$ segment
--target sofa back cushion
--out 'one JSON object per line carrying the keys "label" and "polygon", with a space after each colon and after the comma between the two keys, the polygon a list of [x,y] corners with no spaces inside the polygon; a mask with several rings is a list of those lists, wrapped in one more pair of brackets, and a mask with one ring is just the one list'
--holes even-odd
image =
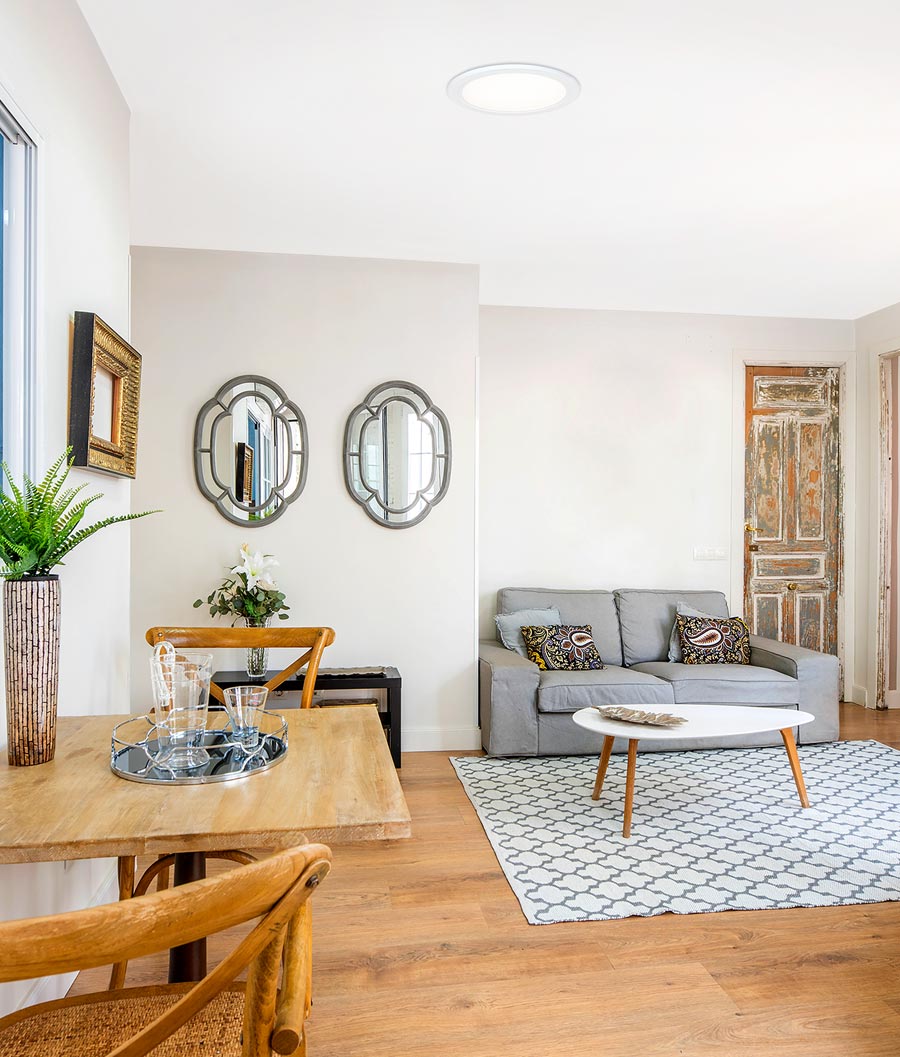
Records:
{"label": "sofa back cushion", "polygon": [[619,624],[613,592],[599,590],[591,591],[540,589],[505,588],[498,591],[497,613],[509,613],[525,609],[553,607],[559,610],[561,623],[571,625],[591,625],[595,644],[604,663],[614,665],[622,665],[622,646],[619,630]]}
{"label": "sofa back cushion", "polygon": [[625,665],[667,660],[670,638],[676,615],[676,607],[679,602],[715,617],[729,617],[727,601],[723,593],[715,591],[669,591],[621,589],[614,592],[618,613]]}

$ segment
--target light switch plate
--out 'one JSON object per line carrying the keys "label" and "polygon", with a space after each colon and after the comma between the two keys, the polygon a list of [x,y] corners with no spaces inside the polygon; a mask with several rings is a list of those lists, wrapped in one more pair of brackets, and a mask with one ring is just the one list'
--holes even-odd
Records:
{"label": "light switch plate", "polygon": [[727,548],[723,547],[715,547],[695,546],[693,549],[693,557],[695,561],[726,561],[728,556]]}

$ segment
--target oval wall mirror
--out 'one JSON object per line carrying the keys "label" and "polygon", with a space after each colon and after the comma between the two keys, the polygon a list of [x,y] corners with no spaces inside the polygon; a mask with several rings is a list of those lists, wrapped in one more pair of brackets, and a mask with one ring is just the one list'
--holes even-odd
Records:
{"label": "oval wall mirror", "polygon": [[345,482],[352,498],[362,506],[368,516],[387,528],[407,528],[421,522],[445,495],[449,484],[451,465],[451,446],[449,425],[445,415],[420,388],[407,382],[393,381],[375,387],[350,414],[345,431],[344,454]]}
{"label": "oval wall mirror", "polygon": [[306,422],[299,408],[275,382],[258,376],[240,376],[227,381],[201,409],[196,420],[194,440],[194,464],[197,483],[204,496],[231,522],[249,527],[258,527],[273,521],[300,495],[306,482],[308,443]]}

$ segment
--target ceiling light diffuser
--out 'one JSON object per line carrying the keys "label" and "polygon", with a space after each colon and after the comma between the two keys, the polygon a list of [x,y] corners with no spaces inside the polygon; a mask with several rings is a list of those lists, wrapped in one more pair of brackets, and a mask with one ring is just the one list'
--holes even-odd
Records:
{"label": "ceiling light diffuser", "polygon": [[474,110],[501,115],[528,115],[557,109],[573,101],[580,94],[580,84],[574,76],[560,69],[538,64],[504,63],[476,67],[457,74],[448,83],[447,92],[451,99]]}

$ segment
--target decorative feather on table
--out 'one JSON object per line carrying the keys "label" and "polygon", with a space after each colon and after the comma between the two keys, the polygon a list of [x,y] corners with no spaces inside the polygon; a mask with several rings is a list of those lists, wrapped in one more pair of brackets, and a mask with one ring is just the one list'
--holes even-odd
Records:
{"label": "decorative feather on table", "polygon": [[666,727],[676,727],[686,722],[687,718],[666,713],[658,713],[618,706],[591,706],[598,711],[603,718],[630,723]]}

